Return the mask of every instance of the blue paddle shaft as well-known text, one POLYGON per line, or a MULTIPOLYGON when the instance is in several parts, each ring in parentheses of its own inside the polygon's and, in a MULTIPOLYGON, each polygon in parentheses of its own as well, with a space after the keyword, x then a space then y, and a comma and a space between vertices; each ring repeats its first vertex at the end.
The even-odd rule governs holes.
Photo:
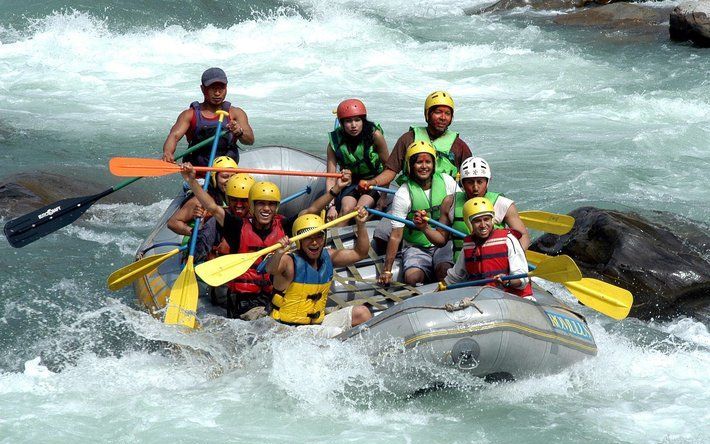
MULTIPOLYGON (((474 281, 470 281, 447 285, 446 289, 453 289, 466 287, 471 286, 485 285, 486 284, 498 280, 494 278, 483 279, 474 281)), ((507 280, 518 279, 528 277, 529 273, 521 273, 523 274, 510 275, 501 277, 501 280, 507 280)))
MULTIPOLYGON (((406 219, 383 212, 375 209, 367 208, 367 211, 375 215, 397 221, 403 223, 411 228, 416 228, 414 224, 411 220, 406 219)), ((439 227, 453 234, 458 237, 464 238, 467 236, 466 234, 437 221, 428 218, 427 222, 432 225, 439 227)))
MULTIPOLYGON (((201 223, 201 218, 199 217, 195 219, 195 220, 190 243, 189 252, 189 256, 194 256, 200 223, 201 223)), ((217 148, 220 138, 215 136, 212 146, 208 166, 212 166, 214 159, 216 155, 217 148)), ((210 177, 211 172, 208 171, 205 176, 205 180, 203 186, 203 190, 206 191, 208 190, 210 177)), ((216 130, 214 135, 220 134, 222 127, 223 119, 219 119, 216 130)))
POLYGON ((306 186, 304 189, 289 196, 284 199, 280 202, 280 206, 288 203, 305 194, 310 194, 311 190, 311 186, 306 186))
POLYGON ((369 187, 373 190, 390 194, 395 194, 396 192, 396 190, 389 188, 382 187, 373 185, 373 186, 369 187))

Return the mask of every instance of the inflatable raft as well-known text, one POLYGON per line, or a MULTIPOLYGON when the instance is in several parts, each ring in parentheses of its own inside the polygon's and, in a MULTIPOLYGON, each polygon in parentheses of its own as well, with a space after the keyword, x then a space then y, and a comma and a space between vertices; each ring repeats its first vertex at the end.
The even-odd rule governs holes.
MULTIPOLYGON (((501 375, 515 378, 531 374, 552 373, 590 356, 596 355, 597 349, 592 335, 583 317, 545 291, 535 286, 536 303, 516 297, 492 287, 473 287, 437 292, 435 284, 417 287, 395 284, 386 289, 378 286, 375 281, 385 259, 370 248, 369 257, 352 266, 337 269, 329 302, 331 310, 366 302, 376 315, 368 322, 338 336, 343 340, 368 340, 386 338, 398 342, 406 349, 416 349, 431 362, 453 366, 476 376, 501 375)), ((272 146, 243 151, 240 165, 252 168, 303 171, 326 171, 325 161, 309 153, 291 148, 272 146)), ((140 303, 157 317, 161 316, 172 286, 181 271, 181 258, 176 254, 157 269, 134 283, 134 290, 140 303)), ((293 215, 324 193, 325 180, 311 177, 271 176, 254 176, 258 180, 270 180, 278 185, 284 198, 310 186, 312 192, 278 208, 286 216, 293 215)), ((173 250, 183 239, 165 227, 167 221, 185 199, 182 195, 174 199, 137 252, 136 259, 173 250)), ((328 230, 328 244, 334 248, 346 248, 352 246, 354 235, 350 227, 328 230)), ((202 285, 197 318, 206 313, 225 314, 224 310, 209 303, 208 288, 202 285)), ((401 282, 400 263, 398 259, 393 266, 394 277, 401 282)), ((371 239, 377 221, 367 222, 371 239)))

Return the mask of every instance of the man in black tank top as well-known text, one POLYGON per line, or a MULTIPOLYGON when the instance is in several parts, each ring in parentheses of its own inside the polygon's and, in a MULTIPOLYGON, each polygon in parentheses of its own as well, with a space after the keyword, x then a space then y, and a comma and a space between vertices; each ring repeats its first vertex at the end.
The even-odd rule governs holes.
MULTIPOLYGON (((178 142, 186 135, 190 147, 212 136, 216 130, 217 118, 216 111, 223 109, 229 112, 229 116, 223 123, 224 128, 229 130, 230 134, 222 139, 219 144, 217 156, 228 155, 238 161, 237 141, 249 146, 254 143, 254 133, 249 123, 247 115, 241 108, 233 106, 225 100, 227 92, 227 76, 221 68, 209 68, 202 74, 201 83, 201 88, 203 95, 203 103, 195 102, 179 115, 164 143, 162 160, 174 163, 174 155, 178 142)), ((196 165, 204 166, 208 161, 211 144, 204 147, 184 159, 196 165), (201 154, 204 150, 207 156, 201 154)))

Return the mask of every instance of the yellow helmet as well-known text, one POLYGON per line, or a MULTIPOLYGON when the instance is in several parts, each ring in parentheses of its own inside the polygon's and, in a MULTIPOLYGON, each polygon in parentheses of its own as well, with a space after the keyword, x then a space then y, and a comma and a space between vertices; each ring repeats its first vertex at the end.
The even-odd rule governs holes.
POLYGON ((429 142, 421 141, 416 141, 410 144, 406 150, 404 167, 405 173, 409 174, 409 169, 410 159, 414 156, 421 153, 427 153, 431 155, 436 163, 436 150, 429 142))
POLYGON ((230 178, 227 182, 225 188, 225 194, 229 197, 244 199, 248 199, 250 190, 255 181, 251 175, 244 173, 238 173, 230 178))
MULTIPOLYGON (((294 222, 292 228, 292 238, 302 233, 321 227, 325 223, 323 219, 319 216, 314 214, 306 214, 298 217, 294 222)), ((300 248, 300 241, 296 241, 297 248, 300 248)))
POLYGON ((447 92, 443 91, 435 91, 430 94, 425 100, 424 111, 425 121, 429 122, 428 121, 430 108, 435 106, 444 105, 450 107, 453 115, 454 109, 454 103, 453 99, 447 92))
POLYGON ((493 204, 488 199, 481 197, 476 197, 466 201, 463 207, 463 215, 464 221, 470 232, 474 232, 471 221, 476 218, 486 215, 495 216, 495 212, 493 204))
POLYGON ((280 203, 281 199, 280 190, 275 183, 263 181, 265 182, 257 182, 252 185, 249 192, 249 203, 251 208, 254 209, 254 201, 270 201, 280 203))
MULTIPOLYGON (((237 164, 231 157, 227 156, 221 156, 214 159, 212 166, 216 168, 235 168, 233 169, 239 168, 237 164)), ((217 185, 216 180, 217 172, 213 172, 210 178, 212 186, 216 189, 217 185)))

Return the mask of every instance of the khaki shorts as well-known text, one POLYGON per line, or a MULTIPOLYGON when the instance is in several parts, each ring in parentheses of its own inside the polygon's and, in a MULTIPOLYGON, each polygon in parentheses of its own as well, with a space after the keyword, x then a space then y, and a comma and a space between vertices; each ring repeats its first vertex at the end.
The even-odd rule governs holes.
POLYGON ((440 248, 436 247, 425 248, 413 246, 407 246, 402 250, 403 266, 404 272, 411 268, 416 268, 420 269, 425 273, 427 281, 431 281, 435 275, 434 271, 435 265, 442 263, 448 263, 453 265, 453 245, 450 240, 445 246, 440 248))

